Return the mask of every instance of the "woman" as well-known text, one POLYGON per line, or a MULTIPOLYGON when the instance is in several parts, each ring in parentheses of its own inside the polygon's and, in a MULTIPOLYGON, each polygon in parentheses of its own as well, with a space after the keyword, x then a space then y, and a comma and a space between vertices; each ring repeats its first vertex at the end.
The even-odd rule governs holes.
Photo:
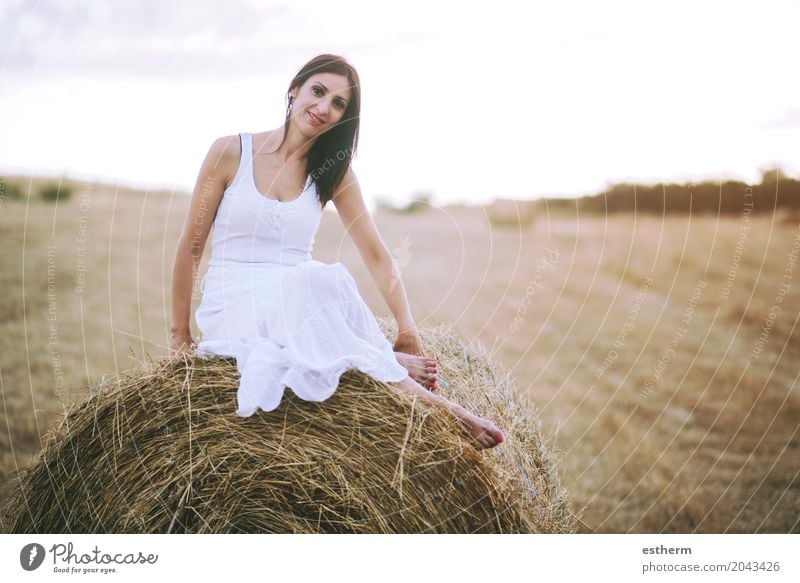
POLYGON ((290 83, 285 124, 271 131, 219 138, 213 143, 202 164, 176 254, 173 273, 171 334, 173 354, 196 347, 197 353, 235 357, 240 374, 237 415, 250 416, 259 408, 267 412, 277 408, 287 385, 303 400, 324 401, 337 389, 340 375, 352 367, 403 390, 441 405, 457 417, 482 447, 493 447, 504 439, 496 426, 423 387, 436 388, 436 362, 421 355, 421 343, 398 272, 364 204, 359 185, 350 163, 359 139, 360 85, 357 73, 341 56, 321 55, 308 62, 290 83), (397 321, 399 333, 393 348, 386 339, 343 264, 324 264, 310 258, 323 207, 331 200, 397 321), (196 346, 190 334, 191 285, 213 223, 212 257, 201 285, 203 297, 195 315, 203 339, 196 346))

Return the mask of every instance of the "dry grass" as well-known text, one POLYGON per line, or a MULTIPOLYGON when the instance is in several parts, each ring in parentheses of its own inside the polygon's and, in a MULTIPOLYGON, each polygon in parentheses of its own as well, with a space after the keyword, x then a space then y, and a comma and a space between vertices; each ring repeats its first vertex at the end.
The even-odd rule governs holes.
POLYGON ((502 447, 480 451, 452 415, 353 370, 343 375, 339 390, 325 403, 304 402, 289 391, 277 410, 242 419, 234 414, 238 373, 233 359, 182 356, 158 361, 96 386, 90 398, 72 407, 49 436, 37 461, 10 482, 2 526, 9 532, 200 533, 413 533, 570 532, 574 525, 556 478, 553 455, 542 442, 534 415, 516 401, 509 383, 486 358, 464 350, 456 337, 442 329, 424 332, 428 349, 441 363, 447 395, 499 421, 508 436, 502 447))
MULTIPOLYGON (((797 223, 783 217, 757 216, 750 221, 741 255, 735 251, 742 224, 740 217, 571 216, 544 211, 530 224, 495 228, 483 209, 449 207, 410 214, 376 213, 376 223, 399 264, 415 317, 422 327, 447 322, 468 347, 483 345, 513 378, 519 402, 535 402, 547 443, 554 438, 572 508, 591 528, 605 532, 798 532, 800 497, 797 376, 800 293, 797 269, 758 359, 750 357, 787 269, 787 254, 799 232, 797 223), (652 279, 621 346, 615 346, 646 278, 652 279), (680 325, 699 281, 705 282, 689 325, 680 325), (645 399, 640 394, 659 369, 657 381, 645 399), (687 331, 672 347, 681 326, 687 331)), ((145 354, 166 355, 170 267, 187 201, 177 196, 118 196, 99 188, 89 197, 86 287, 82 296, 75 293, 81 188, 73 202, 57 207, 5 201, 0 209, 0 231, 6 244, 0 258, 0 319, 0 384, 5 412, 0 419, 0 484, 41 450, 41 436, 59 420, 64 407, 85 397, 89 386, 136 364, 145 354), (47 244, 55 243, 55 321, 48 321, 47 244), (56 387, 54 348, 59 351, 62 389, 56 387), (56 344, 49 344, 51 324, 57 325, 56 344)), ((317 237, 314 258, 348 264, 368 304, 381 316, 389 313, 336 216, 326 214, 317 237)))
MULTIPOLYGON (((546 433, 555 434, 570 496, 589 527, 602 532, 799 532, 800 478, 794 458, 800 447, 797 363, 800 359, 800 294, 800 271, 794 269, 792 285, 758 359, 750 356, 781 285, 799 229, 767 214, 751 218, 742 254, 737 256, 736 245, 742 223, 740 218, 634 215, 585 216, 542 214, 530 228, 496 229, 478 209, 444 208, 412 220, 402 217, 378 223, 390 247, 409 236, 412 253, 403 271, 417 318, 452 322, 462 338, 486 345, 538 407, 546 433), (650 279, 635 320, 628 320, 646 277, 650 279), (705 281, 688 325, 681 323, 691 306, 694 289, 705 281), (657 377, 656 385, 646 398, 641 395, 647 383, 657 377)), ((365 284, 365 295, 372 305, 381 305, 378 293, 365 284)), ((367 281, 366 270, 359 270, 360 281, 367 281)), ((343 251, 355 253, 348 243, 343 251)), ((346 256, 357 265, 355 254, 346 256)))

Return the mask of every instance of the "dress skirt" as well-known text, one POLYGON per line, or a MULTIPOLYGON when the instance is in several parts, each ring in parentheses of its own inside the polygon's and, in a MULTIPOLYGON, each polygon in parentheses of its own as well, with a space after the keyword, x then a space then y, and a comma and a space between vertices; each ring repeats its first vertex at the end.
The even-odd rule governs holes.
POLYGON ((197 355, 235 356, 240 377, 237 393, 237 415, 249 417, 258 410, 271 411, 279 406, 286 386, 305 401, 325 401, 337 390, 340 377, 347 369, 355 368, 382 382, 398 382, 408 377, 408 372, 397 360, 392 346, 383 334, 372 312, 360 296, 356 283, 345 266, 340 263, 326 264, 313 259, 292 266, 264 263, 211 265, 202 282, 202 300, 194 317, 202 334, 197 346, 197 355))

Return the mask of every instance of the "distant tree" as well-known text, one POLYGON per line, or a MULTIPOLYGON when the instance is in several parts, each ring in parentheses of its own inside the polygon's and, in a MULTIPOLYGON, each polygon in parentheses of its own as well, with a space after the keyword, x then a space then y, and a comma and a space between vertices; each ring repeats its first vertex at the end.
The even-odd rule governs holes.
POLYGON ((72 187, 55 183, 48 183, 40 188, 39 192, 41 199, 47 202, 62 201, 69 199, 72 194, 72 187))
POLYGON ((23 189, 19 183, 2 180, 0 180, 0 196, 10 199, 21 199, 23 195, 23 189))
MULTIPOLYGON (((778 166, 762 169, 761 184, 756 185, 730 180, 722 182, 712 181, 684 184, 667 183, 651 184, 618 183, 609 185, 602 194, 584 196, 574 200, 580 212, 599 214, 622 212, 644 212, 658 214, 670 213, 741 214, 746 208, 758 213, 774 212, 779 208, 800 210, 800 180, 787 176, 778 166)), ((550 209, 556 208, 560 200, 548 198, 544 200, 550 209)))
POLYGON ((783 182, 791 179, 787 176, 779 166, 766 167, 761 172, 761 185, 765 184, 779 182, 783 182))
POLYGON ((400 210, 403 212, 415 212, 428 209, 431 205, 432 192, 428 190, 418 190, 413 192, 409 203, 400 210))

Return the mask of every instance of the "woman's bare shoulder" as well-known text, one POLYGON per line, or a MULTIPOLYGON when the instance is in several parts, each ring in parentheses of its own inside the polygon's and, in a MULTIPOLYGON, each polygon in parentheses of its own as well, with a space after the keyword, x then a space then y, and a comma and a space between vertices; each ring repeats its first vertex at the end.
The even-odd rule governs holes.
POLYGON ((219 172, 224 179, 225 187, 229 186, 233 179, 236 173, 241 155, 241 146, 239 134, 233 134, 216 138, 213 142, 207 155, 213 168, 219 172))
POLYGON ((211 144, 211 153, 217 155, 221 161, 238 160, 242 150, 242 146, 239 140, 239 134, 233 134, 229 136, 220 136, 219 138, 215 139, 213 144, 211 144))

